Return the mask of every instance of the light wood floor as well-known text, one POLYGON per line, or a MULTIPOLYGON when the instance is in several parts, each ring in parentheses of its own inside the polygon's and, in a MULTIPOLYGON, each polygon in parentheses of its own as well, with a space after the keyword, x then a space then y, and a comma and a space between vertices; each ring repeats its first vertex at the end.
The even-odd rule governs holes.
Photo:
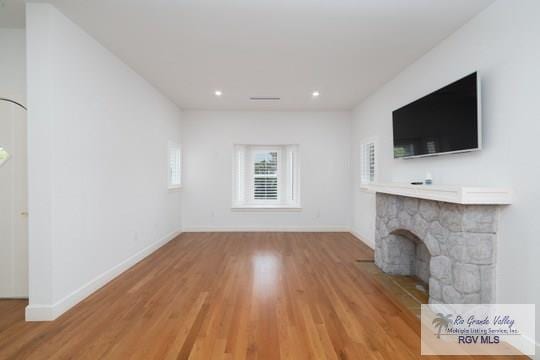
POLYGON ((419 320, 397 303, 355 260, 372 258, 372 251, 348 233, 185 233, 166 245, 55 321, 47 323, 27 323, 23 321, 25 301, 0 301, 0 359, 188 359, 379 359, 419 359, 419 320))

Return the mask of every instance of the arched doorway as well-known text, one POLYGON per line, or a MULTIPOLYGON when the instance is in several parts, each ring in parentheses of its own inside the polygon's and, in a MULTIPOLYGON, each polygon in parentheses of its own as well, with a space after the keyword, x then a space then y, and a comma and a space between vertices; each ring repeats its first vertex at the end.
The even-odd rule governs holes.
POLYGON ((26 109, 19 103, 6 99, 0 98, 0 298, 28 298, 28 224, 27 201, 27 138, 26 109))

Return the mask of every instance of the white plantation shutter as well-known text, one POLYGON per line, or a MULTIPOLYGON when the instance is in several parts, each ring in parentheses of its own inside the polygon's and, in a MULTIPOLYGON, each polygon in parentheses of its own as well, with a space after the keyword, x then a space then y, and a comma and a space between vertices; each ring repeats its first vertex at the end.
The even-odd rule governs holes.
POLYGON ((173 142, 169 142, 169 188, 177 188, 181 186, 181 150, 179 145, 173 142))
POLYGON ((370 140, 361 144, 361 184, 367 184, 375 182, 376 176, 376 143, 374 140, 370 140))
POLYGON ((244 203, 246 200, 246 163, 247 151, 246 146, 242 145, 235 145, 235 154, 236 158, 235 165, 236 166, 235 173, 235 189, 236 197, 235 201, 238 203, 244 203))
POLYGON ((279 200, 279 189, 280 181, 278 177, 278 168, 279 150, 259 150, 254 152, 253 161, 253 200, 279 200))
POLYGON ((288 170, 287 193, 287 198, 289 202, 295 202, 297 193, 297 181, 296 160, 296 146, 287 146, 287 160, 288 170))

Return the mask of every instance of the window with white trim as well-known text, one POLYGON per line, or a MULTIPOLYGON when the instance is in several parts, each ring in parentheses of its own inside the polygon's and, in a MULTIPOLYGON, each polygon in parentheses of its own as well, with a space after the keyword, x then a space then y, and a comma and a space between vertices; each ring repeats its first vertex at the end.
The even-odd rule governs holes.
POLYGON ((173 142, 169 142, 168 151, 169 160, 168 175, 168 185, 169 189, 174 189, 182 187, 181 178, 181 148, 179 144, 173 142))
POLYGON ((234 145, 233 194, 233 207, 248 208, 294 208, 300 206, 299 185, 299 168, 298 145, 271 145, 267 146, 257 145, 234 145))
POLYGON ((376 182, 377 173, 376 154, 376 139, 367 139, 361 143, 360 148, 360 167, 361 171, 360 178, 361 184, 368 184, 376 182))
POLYGON ((10 155, 7 150, 6 150, 2 147, 0 147, 0 166, 2 166, 10 157, 10 155))

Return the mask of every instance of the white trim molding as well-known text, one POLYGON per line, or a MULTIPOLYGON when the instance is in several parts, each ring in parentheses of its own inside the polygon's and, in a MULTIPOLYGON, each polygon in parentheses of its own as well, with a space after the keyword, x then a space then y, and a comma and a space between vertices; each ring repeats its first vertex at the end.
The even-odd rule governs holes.
POLYGON ((485 187, 476 187, 445 185, 417 185, 397 183, 375 183, 366 185, 362 188, 375 192, 424 199, 458 204, 495 205, 507 205, 512 203, 512 190, 507 188, 485 187))
POLYGON ((182 232, 252 232, 350 232, 350 228, 346 226, 332 226, 310 227, 279 226, 264 228, 266 227, 255 227, 257 226, 249 227, 244 226, 242 227, 192 227, 184 228, 182 232))
POLYGON ((351 228, 350 233, 359 240, 373 250, 375 247, 374 243, 375 245, 374 239, 371 239, 367 236, 362 235, 361 233, 354 229, 352 229, 351 228))
POLYGON ((271 209, 300 209, 300 174, 299 145, 261 145, 235 144, 233 154, 232 210, 271 209), (275 154, 275 166, 268 168, 266 172, 256 173, 256 158, 258 154, 266 155, 275 154), (265 190, 260 194, 254 185, 257 179, 261 182, 261 189, 268 189, 268 195, 265 190), (266 179, 276 179, 275 184, 266 186, 262 184, 266 179), (269 196, 270 192, 274 196, 269 196))
POLYGON ((231 207, 231 211, 244 212, 242 211, 251 212, 288 212, 292 211, 295 212, 302 211, 302 207, 298 206, 290 205, 234 205, 231 207))
POLYGON ((26 321, 50 321, 54 320, 93 293, 127 270, 182 233, 181 231, 174 231, 165 237, 141 250, 120 263, 91 280, 87 283, 52 305, 31 304, 26 307, 25 316, 26 321))

